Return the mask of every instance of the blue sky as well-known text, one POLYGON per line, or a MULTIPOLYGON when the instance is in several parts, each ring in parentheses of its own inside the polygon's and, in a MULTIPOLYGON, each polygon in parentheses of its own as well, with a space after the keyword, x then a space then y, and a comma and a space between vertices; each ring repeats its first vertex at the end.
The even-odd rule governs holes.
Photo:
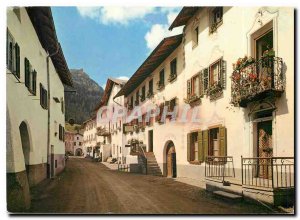
POLYGON ((165 37, 181 33, 183 28, 176 28, 171 32, 167 30, 170 24, 174 19, 180 10, 180 8, 173 8, 141 7, 137 8, 111 7, 86 7, 82 8, 72 7, 52 7, 52 11, 57 34, 65 55, 69 68, 83 68, 86 73, 100 85, 104 86, 108 77, 123 78, 129 77, 133 74, 159 42, 165 37))

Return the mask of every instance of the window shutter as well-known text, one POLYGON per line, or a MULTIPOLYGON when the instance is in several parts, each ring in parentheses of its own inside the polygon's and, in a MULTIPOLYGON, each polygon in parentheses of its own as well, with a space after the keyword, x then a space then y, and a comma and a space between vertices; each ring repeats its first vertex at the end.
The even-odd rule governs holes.
POLYGON ((208 155, 208 145, 209 147, 208 142, 209 144, 208 139, 208 132, 209 132, 208 130, 204 130, 202 133, 202 136, 203 140, 202 138, 203 144, 202 142, 203 149, 203 153, 204 161, 208 155))
POLYGON ((187 98, 189 98, 191 93, 191 82, 190 78, 187 82, 187 98))
POLYGON ((191 142, 190 144, 191 137, 191 133, 188 133, 187 136, 187 161, 190 162, 191 160, 191 142))
POLYGON ((29 61, 26 57, 24 63, 25 61, 25 86, 28 87, 29 87, 29 76, 30 78, 29 73, 30 75, 29 66, 29 61))
POLYGON ((221 85, 224 90, 226 86, 226 63, 222 58, 220 61, 220 85, 221 85))
POLYGON ((36 94, 36 78, 37 72, 34 70, 32 74, 33 74, 32 80, 33 78, 32 87, 32 91, 35 96, 36 94))
POLYGON ((19 79, 20 77, 20 48, 18 44, 16 42, 15 49, 15 54, 16 58, 15 58, 16 74, 19 79))
POLYGON ((203 70, 203 91, 204 95, 208 90, 209 82, 209 69, 207 68, 203 70))
POLYGON ((43 96, 42 85, 40 82, 40 105, 43 106, 43 96))
POLYGON ((227 147, 226 132, 226 128, 222 126, 220 127, 219 127, 220 145, 220 156, 226 156, 227 154, 227 147))
POLYGON ((47 90, 43 89, 44 91, 44 105, 47 110, 48 107, 48 101, 47 90))
POLYGON ((199 94, 201 98, 204 94, 204 90, 203 79, 203 75, 204 71, 202 71, 204 70, 200 71, 199 76, 199 91, 200 89, 199 94))
POLYGON ((202 132, 200 129, 198 132, 198 160, 202 162, 204 162, 205 159, 204 156, 203 139, 202 132))

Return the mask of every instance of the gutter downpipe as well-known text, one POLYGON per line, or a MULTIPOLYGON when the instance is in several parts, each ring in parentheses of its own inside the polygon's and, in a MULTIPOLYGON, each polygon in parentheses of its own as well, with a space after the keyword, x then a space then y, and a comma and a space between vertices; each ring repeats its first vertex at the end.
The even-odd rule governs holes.
POLYGON ((47 85, 48 95, 47 99, 48 103, 48 113, 47 130, 47 176, 48 178, 52 178, 54 176, 51 176, 51 169, 49 157, 50 145, 50 81, 49 64, 49 58, 57 54, 59 50, 59 43, 57 43, 57 47, 55 52, 52 54, 48 54, 46 58, 47 70, 47 85))

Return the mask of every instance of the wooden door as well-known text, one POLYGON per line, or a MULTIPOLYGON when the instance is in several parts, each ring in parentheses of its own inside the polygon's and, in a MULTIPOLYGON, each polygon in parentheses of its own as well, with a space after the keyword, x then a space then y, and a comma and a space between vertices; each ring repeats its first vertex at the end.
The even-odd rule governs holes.
POLYGON ((173 146, 169 146, 167 150, 167 176, 170 177, 176 177, 174 176, 176 173, 176 156, 175 147, 173 146))
MULTIPOLYGON (((272 121, 265 121, 263 122, 259 122, 257 127, 258 137, 258 148, 257 153, 258 151, 258 157, 263 158, 273 157, 272 136, 272 121)), ((260 159, 259 162, 259 177, 264 178, 270 178, 271 176, 271 160, 265 159, 260 159)))

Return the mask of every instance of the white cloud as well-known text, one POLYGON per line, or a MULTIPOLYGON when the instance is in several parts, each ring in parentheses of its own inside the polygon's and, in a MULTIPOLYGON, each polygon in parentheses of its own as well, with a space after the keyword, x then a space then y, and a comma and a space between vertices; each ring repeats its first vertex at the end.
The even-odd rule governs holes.
POLYGON ((125 76, 119 76, 121 77, 117 77, 117 79, 124 80, 129 80, 129 77, 125 76))
POLYGON ((163 38, 180 34, 182 33, 183 27, 174 28, 172 31, 167 30, 171 24, 174 20, 178 14, 179 10, 179 8, 169 7, 165 7, 167 8, 161 8, 160 10, 161 12, 166 14, 167 19, 168 23, 166 24, 156 24, 152 25, 151 29, 146 33, 145 38, 147 46, 151 52, 158 45, 163 38))
POLYGON ((100 22, 101 23, 106 25, 111 24, 117 24, 126 25, 131 21, 135 19, 140 19, 144 18, 147 14, 150 14, 155 12, 155 7, 114 7, 110 6, 112 7, 77 7, 77 9, 79 13, 82 17, 86 17, 100 22))

